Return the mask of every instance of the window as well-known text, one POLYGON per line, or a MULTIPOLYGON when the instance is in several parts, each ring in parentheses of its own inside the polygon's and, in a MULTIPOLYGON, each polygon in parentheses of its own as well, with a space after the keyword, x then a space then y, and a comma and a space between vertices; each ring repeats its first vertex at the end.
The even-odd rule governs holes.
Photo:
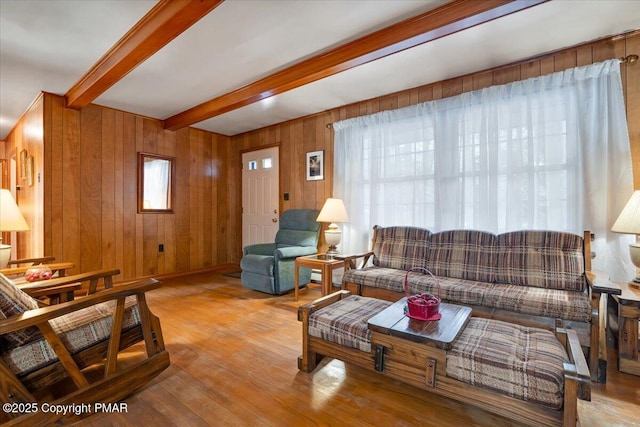
POLYGON ((478 229, 498 233, 521 229, 552 229, 581 235, 585 229, 596 233, 595 250, 600 252, 594 263, 617 264, 594 266, 607 272, 617 270, 625 256, 611 252, 612 241, 621 242, 622 236, 610 233, 610 226, 632 192, 631 158, 618 61, 606 62, 416 105, 334 123, 335 137, 334 196, 344 200, 351 220, 343 229, 343 251, 356 252, 368 246, 373 225, 413 225, 437 231, 451 229, 478 229))
POLYGON ((138 213, 172 213, 173 187, 174 175, 174 158, 154 154, 144 153, 138 153, 138 213))

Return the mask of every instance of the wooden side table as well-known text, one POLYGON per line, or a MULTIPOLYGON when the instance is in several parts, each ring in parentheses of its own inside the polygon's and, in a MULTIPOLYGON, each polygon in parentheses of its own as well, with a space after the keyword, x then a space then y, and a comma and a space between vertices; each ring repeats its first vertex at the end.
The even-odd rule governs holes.
POLYGON ((299 268, 303 267, 320 270, 322 277, 321 288, 323 296, 331 293, 333 269, 344 267, 344 260, 330 257, 323 253, 322 253, 312 255, 299 257, 295 259, 294 276, 294 285, 295 301, 298 301, 299 285, 299 268))
POLYGON ((20 276, 25 274, 29 269, 34 268, 43 267, 47 267, 54 273, 58 272, 58 277, 66 277, 66 270, 75 268, 75 264, 70 262, 59 262, 57 263, 53 263, 38 265, 27 266, 17 267, 12 267, 0 269, 0 273, 1 273, 7 276, 20 276))
POLYGON ((618 303, 618 370, 629 374, 640 375, 640 361, 638 348, 640 344, 639 339, 640 305, 640 288, 631 286, 627 283, 617 283, 620 287, 622 291, 621 295, 613 295, 614 300, 618 303))

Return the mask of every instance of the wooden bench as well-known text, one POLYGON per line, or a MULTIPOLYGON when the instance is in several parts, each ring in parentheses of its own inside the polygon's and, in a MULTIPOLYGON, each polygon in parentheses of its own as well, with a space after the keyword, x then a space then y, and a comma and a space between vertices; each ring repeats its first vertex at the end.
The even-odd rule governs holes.
MULTIPOLYGON (((590 374, 575 330, 558 330, 556 335, 548 331, 516 325, 490 319, 473 318, 465 321, 462 316, 464 310, 451 308, 464 324, 459 333, 447 342, 408 338, 390 328, 368 324, 370 319, 380 313, 391 314, 400 307, 388 302, 359 296, 353 296, 347 291, 340 291, 299 307, 298 318, 303 323, 303 353, 298 362, 299 369, 308 372, 312 371, 323 356, 336 358, 438 394, 473 405, 508 418, 531 425, 559 426, 575 426, 577 421, 577 399, 590 400, 590 374), (536 375, 534 371, 542 367, 546 368, 556 379, 555 387, 546 383, 543 390, 520 386, 520 394, 506 391, 513 387, 501 383, 501 377, 523 377, 524 384, 541 383, 538 378, 533 382, 524 377, 536 375), (486 366, 499 366, 501 374, 497 377, 488 375, 489 369, 483 370, 480 364, 486 362, 478 359, 469 364, 469 357, 483 357, 476 355, 478 332, 491 334, 485 341, 500 347, 500 351, 485 351, 485 357, 495 357, 486 366), (516 353, 514 335, 521 334, 535 334, 535 339, 522 342, 537 342, 544 347, 544 351, 531 344, 524 344, 516 353), (504 354, 526 353, 527 363, 519 363, 504 354), (542 360, 538 366, 530 371, 527 365, 533 360, 542 360), (550 349, 556 352, 556 357, 553 362, 545 358, 550 349), (464 368, 473 365, 476 371, 464 368)), ((421 322, 409 327, 436 330, 440 326, 435 322, 421 322)))

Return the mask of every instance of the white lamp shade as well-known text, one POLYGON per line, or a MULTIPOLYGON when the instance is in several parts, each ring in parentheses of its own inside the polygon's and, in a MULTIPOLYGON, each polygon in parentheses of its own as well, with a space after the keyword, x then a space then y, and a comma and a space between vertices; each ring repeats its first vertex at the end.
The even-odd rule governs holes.
POLYGON ((29 230, 29 227, 9 190, 5 189, 0 189, 0 231, 24 231, 29 230))
POLYGON ((611 230, 614 232, 628 234, 640 234, 640 190, 636 190, 633 194, 619 215, 611 230))
POLYGON ((350 222, 343 202, 341 199, 332 198, 328 198, 325 203, 318 216, 316 221, 319 222, 339 223, 343 223, 350 222))

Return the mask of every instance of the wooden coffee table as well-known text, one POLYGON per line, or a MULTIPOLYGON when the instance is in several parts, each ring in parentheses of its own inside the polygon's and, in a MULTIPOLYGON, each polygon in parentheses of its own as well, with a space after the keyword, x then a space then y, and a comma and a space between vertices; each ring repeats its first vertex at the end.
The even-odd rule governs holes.
POLYGON ((368 324, 369 330, 417 342, 428 344, 443 349, 450 349, 452 344, 465 327, 471 316, 472 309, 469 307, 445 303, 440 303, 440 313, 443 317, 438 321, 424 321, 412 319, 405 315, 404 310, 407 304, 406 297, 398 301, 369 320, 368 324))
POLYGON ((427 383, 433 387, 435 383, 436 372, 440 375, 445 375, 446 361, 446 350, 450 349, 457 338, 464 329, 471 316, 472 309, 469 307, 445 303, 440 303, 440 313, 443 317, 438 321, 423 321, 411 319, 404 314, 406 303, 406 297, 398 301, 369 320, 368 327, 371 332, 371 341, 372 347, 375 351, 375 369, 379 372, 384 372, 386 363, 393 368, 395 374, 416 385, 424 381, 425 371, 427 375, 427 383))

